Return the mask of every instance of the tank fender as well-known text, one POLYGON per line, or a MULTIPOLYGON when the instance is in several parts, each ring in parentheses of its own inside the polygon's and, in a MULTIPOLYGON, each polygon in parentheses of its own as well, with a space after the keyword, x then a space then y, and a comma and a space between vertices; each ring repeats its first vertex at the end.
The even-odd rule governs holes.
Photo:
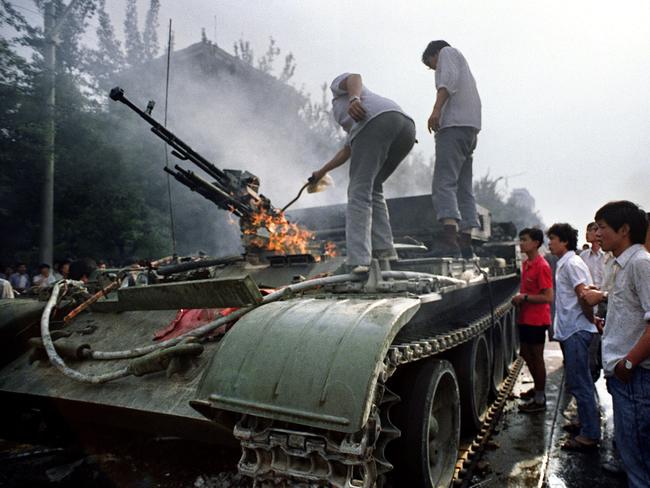
POLYGON ((392 341, 398 332, 417 312, 421 303, 418 298, 393 297, 381 299, 354 298, 350 299, 296 299, 271 303, 257 308, 246 315, 227 333, 206 370, 197 390, 197 401, 191 403, 205 415, 207 410, 235 412, 344 432, 356 432, 364 426, 369 416, 377 379, 383 368, 383 360, 392 341))

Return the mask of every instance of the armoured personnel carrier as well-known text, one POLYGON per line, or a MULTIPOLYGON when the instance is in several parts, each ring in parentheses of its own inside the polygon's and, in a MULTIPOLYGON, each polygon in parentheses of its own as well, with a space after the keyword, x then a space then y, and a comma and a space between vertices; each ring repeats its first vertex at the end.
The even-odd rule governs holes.
POLYGON ((0 369, 0 393, 5 404, 53 404, 65 416, 239 445, 242 453, 237 469, 260 485, 370 487, 392 480, 394 486, 447 487, 454 475, 462 433, 477 430, 516 353, 514 311, 509 301, 518 288, 518 254, 512 241, 494 241, 489 213, 481 209, 482 228, 473 234, 479 256, 472 260, 422 257, 437 231, 429 196, 400 198, 387 201, 399 256, 397 261, 374 260, 367 274, 345 274, 344 205, 297 210, 285 217, 258 193, 259 179, 243 171, 220 171, 115 89, 111 98, 124 102, 152 125, 152 131, 167 141, 181 160, 191 160, 216 180, 209 181, 177 166, 173 174, 178 180, 239 217, 246 253, 242 256, 214 259, 170 259, 142 266, 96 273, 88 284, 68 281, 56 284, 40 318, 40 332, 25 343, 25 352, 0 369))

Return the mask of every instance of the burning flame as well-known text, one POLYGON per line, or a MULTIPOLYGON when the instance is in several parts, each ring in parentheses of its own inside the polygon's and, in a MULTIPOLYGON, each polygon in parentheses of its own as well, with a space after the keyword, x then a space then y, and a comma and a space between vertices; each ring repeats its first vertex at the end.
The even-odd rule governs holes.
POLYGON ((332 258, 337 256, 338 254, 337 247, 335 243, 331 241, 329 241, 325 244, 324 249, 324 254, 329 257, 332 258))
POLYGON ((250 236, 249 243, 253 246, 280 254, 304 254, 309 252, 309 242, 314 240, 314 233, 308 230, 302 228, 296 224, 288 222, 283 212, 274 215, 268 213, 265 209, 261 209, 258 213, 252 215, 248 227, 243 230, 244 235, 250 236), (258 231, 263 228, 268 231, 268 237, 260 236, 258 231))

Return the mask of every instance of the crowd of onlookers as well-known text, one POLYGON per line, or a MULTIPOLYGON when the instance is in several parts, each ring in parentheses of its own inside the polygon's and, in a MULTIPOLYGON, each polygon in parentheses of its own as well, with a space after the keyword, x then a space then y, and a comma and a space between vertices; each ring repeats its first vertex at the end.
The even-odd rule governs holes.
POLYGON ((567 223, 554 223, 546 232, 551 256, 543 256, 540 250, 544 243, 544 234, 540 229, 528 228, 520 231, 520 247, 526 258, 522 266, 520 293, 512 299, 519 308, 518 321, 522 355, 533 378, 534 387, 519 396, 526 401, 518 407, 524 413, 542 412, 546 409, 544 347, 546 335, 560 343, 564 359, 565 383, 577 404, 577 417, 563 427, 569 434, 561 446, 565 451, 586 451, 598 449, 601 438, 601 423, 595 383, 603 370, 613 406, 615 439, 615 456, 602 465, 605 470, 624 470, 630 487, 650 487, 650 216, 630 201, 615 201, 601 207, 586 228, 586 240, 590 245, 577 254, 578 231, 567 223))
MULTIPOLYGON (((46 287, 51 285, 57 281, 70 278, 70 267, 73 260, 65 259, 60 261, 56 261, 53 267, 46 263, 42 263, 31 270, 25 262, 18 262, 15 266, 9 265, 4 265, 0 267, 0 298, 14 298, 16 295, 24 293, 32 287, 46 287)), ((99 260, 96 266, 101 269, 107 267, 106 262, 99 260)))

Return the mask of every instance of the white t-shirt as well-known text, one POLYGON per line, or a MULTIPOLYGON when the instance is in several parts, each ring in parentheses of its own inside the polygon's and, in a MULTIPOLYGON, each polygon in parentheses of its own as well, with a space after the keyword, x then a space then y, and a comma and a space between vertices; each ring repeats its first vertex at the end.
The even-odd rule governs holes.
POLYGON ((398 104, 387 98, 378 95, 371 91, 364 85, 362 86, 361 97, 361 103, 366 111, 366 117, 362 120, 356 123, 350 116, 347 111, 349 106, 349 95, 347 91, 340 88, 339 84, 353 73, 343 73, 335 78, 331 84, 330 88, 333 94, 332 107, 333 115, 335 120, 348 134, 346 144, 350 144, 356 136, 370 120, 383 113, 392 111, 401 113, 413 121, 402 109, 398 104))
POLYGON ((593 284, 589 269, 584 261, 573 251, 567 251, 558 262, 556 269, 555 311, 553 335, 554 339, 561 341, 565 340, 575 333, 581 330, 594 333, 598 332, 595 325, 585 316, 579 303, 575 290, 578 285, 582 284, 586 286, 593 284))
POLYGON ((446 88, 450 95, 442 110, 440 125, 441 129, 454 126, 471 127, 481 130, 481 102, 474 78, 466 60, 460 51, 448 45, 439 51, 437 64, 435 72, 435 79, 436 89, 446 88))
POLYGON ((49 274, 47 278, 40 274, 39 274, 35 276, 34 276, 32 280, 33 285, 36 286, 46 287, 56 282, 56 281, 55 277, 51 274, 49 274))

